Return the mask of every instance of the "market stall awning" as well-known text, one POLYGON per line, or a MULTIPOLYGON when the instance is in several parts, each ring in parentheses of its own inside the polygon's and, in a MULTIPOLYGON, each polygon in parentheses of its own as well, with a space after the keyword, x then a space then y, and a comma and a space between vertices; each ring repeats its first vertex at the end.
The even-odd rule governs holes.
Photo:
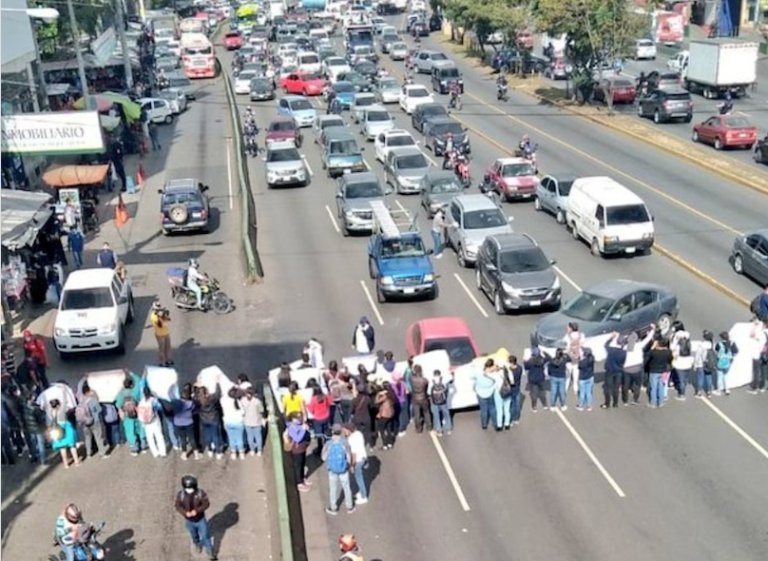
POLYGON ((29 245, 34 242, 40 229, 45 225, 52 213, 52 198, 49 194, 38 191, 34 192, 3 189, 0 193, 0 234, 2 238, 2 245, 8 249, 13 250, 29 245))
MULTIPOLYGON (((95 101, 96 105, 96 110, 100 112, 104 112, 109 110, 114 104, 113 100, 99 94, 91 95, 95 101)), ((81 97, 72 104, 75 109, 81 110, 86 108, 86 102, 85 98, 81 97)))
POLYGON ((109 92, 103 92, 99 95, 113 102, 121 105, 124 113, 128 120, 133 121, 139 119, 141 114, 141 106, 133 101, 127 96, 123 94, 107 91, 109 92))
POLYGON ((82 185, 94 185, 104 182, 110 166, 104 163, 103 165, 68 165, 57 167, 50 169, 43 174, 42 178, 45 184, 54 188, 59 188, 76 187, 82 185))

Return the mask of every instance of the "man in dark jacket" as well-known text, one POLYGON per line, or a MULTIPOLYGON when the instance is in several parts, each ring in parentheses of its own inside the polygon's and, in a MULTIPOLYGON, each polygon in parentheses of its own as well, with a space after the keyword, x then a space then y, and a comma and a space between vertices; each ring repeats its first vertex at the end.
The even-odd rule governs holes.
POLYGON ((412 410, 416 432, 422 433, 425 423, 428 431, 432 431, 432 426, 430 410, 430 404, 428 392, 429 386, 429 382, 424 376, 420 365, 414 365, 411 379, 411 396, 412 410))
POLYGON ((626 351, 624 348, 626 344, 626 336, 618 339, 618 333, 614 332, 605 344, 606 351, 605 368, 605 376, 603 386, 605 400, 601 408, 606 409, 610 407, 617 408, 619 400, 619 393, 620 385, 623 375, 623 370, 626 358, 626 351))
POLYGON ((208 522, 205 516, 205 512, 210 506, 209 500, 204 490, 200 489, 196 478, 191 475, 184 475, 181 480, 182 490, 176 495, 175 508, 185 519, 185 526, 191 537, 197 552, 201 553, 204 547, 211 561, 215 561, 217 557, 214 550, 208 526, 208 522))

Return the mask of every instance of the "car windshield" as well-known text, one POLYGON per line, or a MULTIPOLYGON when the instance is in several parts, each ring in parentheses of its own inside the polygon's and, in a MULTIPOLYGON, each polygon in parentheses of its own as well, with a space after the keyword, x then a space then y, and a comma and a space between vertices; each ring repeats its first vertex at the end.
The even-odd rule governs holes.
POLYGON ((183 87, 190 86, 192 82, 188 79, 179 77, 181 78, 170 78, 169 81, 171 87, 183 87))
POLYGON ((637 45, 641 47, 649 47, 654 45, 655 44, 651 41, 647 39, 643 40, 638 40, 637 45))
POLYGON ((739 116, 729 117, 729 118, 725 119, 725 127, 730 128, 751 127, 747 119, 739 116))
POLYGON ((448 68, 450 69, 445 69, 440 72, 440 77, 443 78, 456 78, 461 77, 457 68, 448 68))
POLYGON ((463 229, 468 230, 494 228, 506 225, 507 221, 502 212, 497 209, 487 209, 469 212, 464 213, 463 229))
POLYGON ((345 80, 353 83, 357 82, 358 83, 363 83, 368 84, 368 80, 360 74, 356 72, 349 72, 344 75, 345 80))
POLYGON ((272 82, 268 79, 263 77, 258 77, 260 78, 255 78, 251 80, 250 87, 254 89, 271 89, 272 82))
POLYGON ((318 57, 315 55, 302 55, 300 59, 301 64, 316 64, 320 62, 318 57))
POLYGON ((387 122, 391 120, 389 114, 385 111, 369 111, 366 118, 368 122, 387 122))
POLYGON ((371 48, 367 46, 357 46, 359 47, 355 47, 354 51, 355 55, 361 56, 365 56, 370 54, 373 52, 371 48))
POLYGON ((427 339, 424 343, 424 353, 436 350, 445 350, 449 356, 450 364, 455 365, 461 365, 469 363, 476 358, 476 354, 470 340, 466 337, 458 337, 454 338, 427 339))
POLYGON ((445 54, 441 53, 434 53, 430 55, 430 60, 435 61, 448 60, 448 58, 445 54))
POLYGON ((352 83, 346 82, 338 82, 332 87, 336 93, 350 93, 356 91, 355 87, 352 83))
POLYGON ((359 96, 361 97, 356 97, 354 102, 356 106, 362 107, 365 106, 370 106, 374 104, 376 100, 374 96, 359 96))
POLYGON ((573 184, 573 180, 560 180, 558 183, 558 188, 561 196, 568 196, 570 192, 571 188, 573 184))
POLYGON ((598 322, 603 320, 615 302, 612 299, 584 292, 578 296, 566 303, 562 311, 566 316, 585 321, 598 322))
POLYGON ((320 122, 320 128, 323 129, 330 127, 334 127, 345 126, 344 120, 340 118, 333 119, 326 119, 320 122))
POLYGON ((423 154, 413 154, 399 157, 396 160, 396 168, 400 170, 415 169, 425 168, 428 165, 425 157, 423 154))
POLYGON ((331 155, 354 155, 359 153, 359 150, 355 141, 355 140, 350 139, 348 140, 343 140, 335 141, 331 143, 330 152, 331 155))
POLYGON ((249 81, 255 77, 256 77, 256 75, 255 71, 245 71, 240 73, 238 77, 238 81, 249 81))
POLYGON ((334 57, 326 59, 326 64, 329 66, 346 66, 346 62, 343 58, 337 57, 334 57))
POLYGON ((383 34, 381 40, 384 43, 396 41, 398 40, 398 35, 396 34, 383 34))
POLYGON ((405 43, 399 42, 398 43, 394 43, 391 47, 392 50, 407 50, 407 46, 405 43))
POLYGON ((317 73, 307 73, 302 76, 304 81, 311 81, 322 80, 322 77, 317 73))
POLYGON ((295 111, 300 110, 310 110, 314 108, 312 106, 307 99, 297 99, 289 101, 289 105, 291 110, 295 111))
POLYGON ((387 80, 381 80, 379 83, 379 90, 386 90, 399 89, 399 85, 397 81, 393 79, 387 80))
POLYGON ((433 180, 430 186, 430 192, 434 194, 439 194, 458 193, 462 191, 462 188, 457 179, 451 178, 441 178, 439 179, 433 180))
POLYGON ((298 150, 294 148, 285 148, 287 149, 269 150, 267 157, 267 162, 290 162, 297 161, 301 159, 301 157, 298 150))
POLYGON ((194 192, 186 191, 179 192, 172 192, 164 193, 162 199, 163 208, 177 204, 201 203, 201 200, 199 194, 194 192))
POLYGON ((632 205, 611 206, 606 209, 606 223, 609 225, 621 225, 641 223, 651 221, 646 207, 642 204, 634 204, 632 205))
POLYGON ((291 131, 295 130, 295 124, 291 121, 277 121, 271 123, 269 127, 269 131, 291 131))
POLYGON ((430 93, 426 88, 412 88, 408 90, 408 97, 419 98, 429 97, 430 93))
POLYGON ((109 287, 98 287, 96 288, 64 290, 61 306, 61 311, 76 310, 82 310, 98 308, 106 308, 114 306, 112 295, 109 287))
POLYGON ((463 130, 460 124, 451 122, 453 123, 442 123, 434 125, 432 129, 435 135, 445 135, 451 133, 455 135, 462 134, 463 130))
POLYGON ((367 63, 360 63, 355 65, 355 70, 361 73, 376 73, 377 69, 375 65, 371 63, 365 62, 367 63))
POLYGON ((347 199, 371 198, 384 196, 382 190, 379 184, 375 182, 362 182, 358 183, 347 184, 345 195, 347 199))
POLYGON ((509 164, 503 166, 501 173, 502 177, 521 177, 535 175, 535 172, 531 164, 527 162, 523 163, 509 164))
POLYGON ((613 82, 613 87, 616 88, 625 88, 634 87, 633 83, 627 80, 623 79, 614 79, 613 82))
POLYGON ((551 265, 539 247, 521 250, 517 250, 501 252, 499 256, 499 262, 501 273, 526 273, 543 271, 549 269, 551 265))
POLYGON ((393 135, 388 137, 387 142, 387 146, 392 147, 411 146, 415 146, 415 140, 409 135, 404 135, 393 135))
POLYGON ((424 256, 426 252, 422 240, 415 237, 409 237, 401 239, 396 239, 384 240, 382 246, 382 256, 387 258, 408 257, 419 257, 424 256))

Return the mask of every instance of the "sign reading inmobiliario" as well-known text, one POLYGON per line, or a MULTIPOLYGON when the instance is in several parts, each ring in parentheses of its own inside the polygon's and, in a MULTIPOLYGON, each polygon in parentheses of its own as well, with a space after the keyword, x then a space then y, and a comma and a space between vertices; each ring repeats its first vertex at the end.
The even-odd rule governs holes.
POLYGON ((98 113, 94 111, 88 112, 71 112, 37 113, 22 114, 2 117, 2 153, 28 154, 99 153, 104 151, 104 142, 98 113))

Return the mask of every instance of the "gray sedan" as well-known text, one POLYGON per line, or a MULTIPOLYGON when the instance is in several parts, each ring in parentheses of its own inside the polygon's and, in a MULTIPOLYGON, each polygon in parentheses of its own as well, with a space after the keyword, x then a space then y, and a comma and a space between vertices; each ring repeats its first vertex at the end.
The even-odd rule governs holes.
POLYGON ((370 172, 348 173, 338 179, 337 202, 337 212, 343 236, 348 236, 350 232, 370 232, 374 229, 373 212, 369 204, 376 200, 382 200, 390 192, 383 189, 376 174, 370 172))
POLYGON ((421 190, 421 204, 431 219, 440 208, 445 210, 453 199, 457 196, 463 193, 463 188, 456 174, 452 171, 434 168, 430 168, 421 181, 420 192, 421 190))
POLYGON ((393 186, 398 194, 417 193, 419 192, 421 180, 430 168, 430 163, 423 153, 418 148, 412 147, 404 147, 391 150, 384 165, 385 179, 386 183, 393 186))
POLYGON ((762 286, 768 286, 768 229, 761 229, 737 237, 734 242, 731 258, 731 263, 735 271, 739 274, 747 275, 756 281, 762 286))

